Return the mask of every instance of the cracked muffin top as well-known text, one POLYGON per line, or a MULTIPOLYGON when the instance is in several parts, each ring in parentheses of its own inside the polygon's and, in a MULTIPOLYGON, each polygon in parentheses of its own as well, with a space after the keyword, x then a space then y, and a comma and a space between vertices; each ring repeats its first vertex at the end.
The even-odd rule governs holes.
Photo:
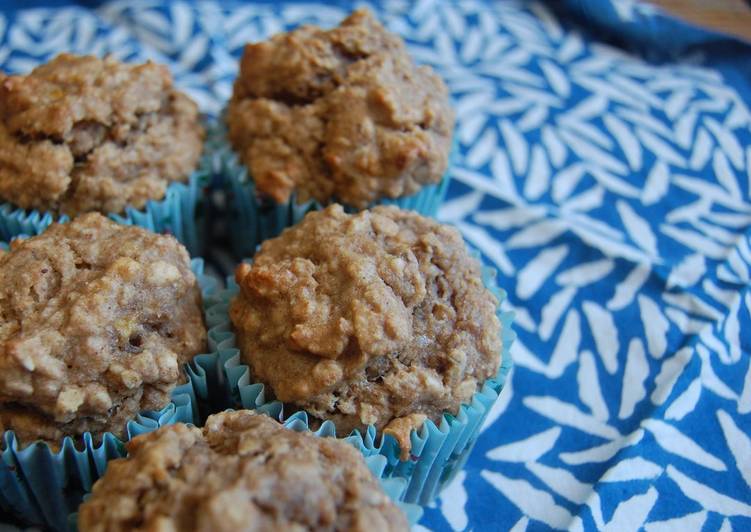
POLYGON ((182 366, 205 348, 206 332, 203 321, 200 290, 185 248, 171 236, 157 235, 140 228, 119 225, 92 212, 65 224, 53 224, 42 235, 11 243, 11 250, 0 257, 0 430, 14 430, 21 441, 27 443, 39 439, 55 444, 65 436, 77 437, 88 431, 96 438, 106 430, 123 437, 126 423, 142 410, 157 410, 165 407, 176 384, 186 381, 182 366))
POLYGON ((103 58, 61 54, 48 63, 38 67, 26 75, 0 75, 0 200, 10 202, 19 207, 72 215, 86 212, 123 213, 127 205, 141 210, 148 200, 158 200, 164 197, 166 188, 172 181, 185 181, 197 165, 202 149, 204 135, 195 103, 173 87, 171 76, 166 66, 149 63, 137 65, 121 63, 111 57, 103 58))
POLYGON ((348 444, 332 438, 320 438, 286 429, 268 417, 242 410, 211 415, 202 429, 182 424, 171 425, 138 437, 128 443, 128 458, 111 461, 105 475, 94 486, 92 496, 80 507, 78 525, 80 532, 147 530, 226 532, 247 531, 408 531, 406 517, 386 495, 358 452, 348 444))
POLYGON ((269 386, 278 400, 296 404, 318 418, 334 421, 340 435, 371 424, 396 436, 404 453, 409 447, 409 432, 428 418, 438 421, 444 411, 456 413, 461 403, 466 403, 485 380, 495 375, 500 363, 501 325, 496 315, 497 299, 482 283, 480 263, 469 255, 460 234, 454 229, 414 213, 392 207, 377 207, 354 215, 346 214, 338 204, 307 215, 302 222, 263 244, 251 264, 239 265, 235 274, 241 292, 231 301, 230 312, 244 360, 251 368, 253 377, 269 386))
POLYGON ((324 204, 334 199, 361 209, 379 198, 394 198, 415 194, 422 186, 440 181, 447 168, 454 119, 445 84, 429 67, 417 67, 411 60, 401 39, 388 31, 366 10, 358 10, 343 21, 340 26, 328 31, 307 24, 289 33, 276 35, 267 41, 246 46, 227 112, 229 139, 253 178, 259 193, 284 204, 295 191, 300 202, 313 198, 324 204))

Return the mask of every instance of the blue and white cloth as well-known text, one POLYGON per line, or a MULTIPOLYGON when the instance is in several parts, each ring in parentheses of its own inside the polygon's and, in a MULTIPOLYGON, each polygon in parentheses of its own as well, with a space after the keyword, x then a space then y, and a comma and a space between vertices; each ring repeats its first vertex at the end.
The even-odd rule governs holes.
MULTIPOLYGON (((392 0, 369 5, 391 29, 405 37, 416 60, 434 66, 449 84, 457 113, 460 151, 442 220, 455 224, 500 272, 499 283, 508 290, 519 338, 512 350, 517 365, 464 471, 425 514, 419 530, 535 530, 551 528, 622 530, 751 530, 751 230, 751 45, 689 27, 633 0, 483 1, 392 0)), ((305 22, 333 26, 355 5, 348 2, 231 4, 226 2, 164 3, 118 1, 91 8, 72 6, 45 8, 7 6, 0 20, 0 68, 21 73, 60 51, 111 53, 125 59, 152 59, 170 64, 178 82, 208 113, 217 113, 230 94, 243 44, 305 22)))

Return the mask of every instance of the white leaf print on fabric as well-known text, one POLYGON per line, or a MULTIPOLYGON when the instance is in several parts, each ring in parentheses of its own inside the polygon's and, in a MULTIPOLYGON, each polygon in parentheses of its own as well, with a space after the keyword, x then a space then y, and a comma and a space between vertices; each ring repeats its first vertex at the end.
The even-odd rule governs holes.
POLYGON ((704 122, 708 129, 714 136, 723 152, 732 162, 733 167, 741 170, 744 166, 744 154, 743 149, 735 136, 731 133, 717 121, 711 117, 705 117, 704 122))
POLYGON ((688 388, 679 395, 671 404, 666 411, 664 417, 669 420, 680 420, 693 411, 699 400, 701 392, 701 379, 699 377, 690 384, 688 388))
POLYGON ((599 436, 608 439, 615 439, 620 437, 620 433, 616 429, 597 419, 590 415, 584 413, 571 404, 565 403, 553 397, 529 396, 522 400, 525 406, 543 416, 563 425, 575 428, 583 432, 599 436))
POLYGON ((488 128, 473 146, 466 156, 464 161, 466 165, 472 168, 478 168, 488 163, 494 155, 498 142, 496 133, 494 129, 488 128))
POLYGON ((712 367, 710 352, 704 345, 697 344, 696 350, 701 360, 701 371, 700 376, 703 386, 717 395, 726 399, 733 400, 738 400, 737 394, 732 390, 721 380, 717 376, 712 367))
POLYGON ((511 347, 512 358, 516 366, 524 367, 534 372, 544 374, 547 370, 547 366, 525 346, 519 338, 517 338, 511 347))
POLYGON ((528 299, 532 297, 555 270, 568 254, 569 248, 566 244, 554 247, 546 249, 542 251, 520 271, 517 277, 517 282, 516 293, 522 299, 528 299))
POLYGON ((583 303, 583 309, 588 321, 599 354, 608 373, 615 374, 618 368, 618 353, 620 346, 618 338, 618 332, 611 313, 593 302, 588 301, 583 303))
POLYGON ((637 457, 623 459, 606 471, 601 477, 600 482, 624 482, 636 480, 648 480, 656 478, 663 473, 663 468, 653 462, 637 456, 637 457))
POLYGON ((544 374, 550 378, 557 378, 561 376, 569 365, 577 359, 581 336, 580 318, 578 313, 575 309, 571 309, 567 314, 562 331, 559 337, 549 361, 548 365, 544 374))
POLYGON ((568 230, 566 225, 559 220, 555 219, 546 219, 537 223, 530 225, 514 234, 506 243, 507 249, 512 249, 536 247, 549 243, 568 230))
POLYGON ((466 473, 462 471, 457 474, 455 479, 444 489, 439 498, 441 511, 453 530, 466 530, 468 523, 468 518, 464 509, 467 499, 467 494, 464 485, 466 473))
POLYGON ((712 150, 714 143, 707 130, 703 128, 699 128, 698 131, 689 163, 690 168, 694 170, 699 170, 703 169, 711 158, 712 150))
POLYGON ((724 435, 725 439, 732 454, 735 459, 736 465, 747 485, 751 488, 751 439, 747 433, 740 429, 731 416, 726 412, 722 410, 718 410, 716 414, 724 435))
POLYGON ((658 359, 662 358, 667 349, 667 335, 669 328, 669 323, 660 310, 657 304, 647 296, 639 295, 637 299, 642 323, 647 341, 648 350, 651 356, 658 359))
POLYGON ((567 154, 567 151, 565 146, 551 126, 545 125, 542 129, 542 142, 548 152, 552 165, 556 168, 562 167, 565 162, 567 154))
POLYGON ((598 419, 606 422, 610 416, 600 387, 595 360, 591 352, 583 351, 579 358, 579 369, 577 373, 577 381, 580 399, 590 410, 593 416, 598 419))
POLYGON ((560 435, 562 430, 560 427, 554 427, 541 433, 529 437, 523 440, 510 443, 495 448, 487 453, 487 457, 493 460, 511 462, 533 462, 539 460, 543 455, 552 450, 560 435))
POLYGON ((614 269, 614 263, 612 260, 604 259, 603 260, 595 261, 575 266, 557 275, 555 279, 559 285, 566 286, 580 287, 598 282, 609 274, 614 269))
POLYGON ((626 530, 637 530, 646 521, 647 517, 657 501, 658 493, 654 487, 650 487, 646 493, 642 495, 636 495, 618 505, 611 520, 606 525, 603 532, 616 532, 626 530))
POLYGON ((499 127, 505 143, 508 149, 515 175, 522 175, 526 172, 529 155, 529 150, 528 143, 515 126, 508 120, 502 120, 499 127))
POLYGON ((642 218, 624 201, 619 200, 616 204, 616 208, 629 235, 639 246, 653 256, 658 256, 657 244, 657 240, 650 228, 650 225, 642 218))
POLYGON ((689 287, 694 285, 702 278, 706 271, 706 261, 704 256, 700 254, 693 254, 688 256, 670 271, 667 281, 667 288, 670 289, 676 287, 689 287))
POLYGON ((741 192, 736 178, 725 153, 718 148, 714 150, 713 159, 713 170, 719 182, 734 198, 741 199, 741 192))
POLYGON ((649 174, 643 191, 641 197, 642 202, 646 205, 652 205, 662 199, 669 189, 670 181, 670 172, 668 166, 662 161, 657 158, 649 174))
POLYGON ((648 267, 641 265, 637 265, 622 282, 617 285, 614 295, 607 303, 607 308, 612 311, 618 311, 628 306, 633 300, 636 294, 641 288, 649 277, 651 271, 648 267))
POLYGON ((630 340, 626 361, 621 396, 620 410, 618 415, 621 420, 630 417, 634 412, 634 408, 641 400, 645 398, 647 392, 644 384, 649 374, 649 366, 644 351, 643 343, 637 338, 630 340))
POLYGON ((561 69, 551 61, 543 60, 540 62, 540 66, 551 87, 552 87, 559 96, 566 98, 570 95, 571 89, 568 79, 561 69))
POLYGON ((725 471, 728 469, 721 460, 703 449, 690 438, 671 425, 657 419, 649 418, 643 424, 644 428, 648 429, 653 435, 657 443, 665 450, 679 456, 703 466, 716 471, 725 471))
MULTIPOLYGON (((751 364, 750 364, 746 375, 744 381, 744 386, 742 392, 738 401, 738 412, 741 414, 747 414, 751 412, 751 364)), ((717 380, 720 384, 722 382, 717 379, 717 380)))
POLYGON ((672 465, 668 465, 666 470, 668 475, 678 486, 683 493, 689 498, 697 502, 704 508, 709 511, 731 516, 737 515, 751 517, 751 506, 720 493, 715 490, 692 479, 672 465))
MULTIPOLYGON (((541 314, 541 319, 539 327, 539 335, 544 340, 549 340, 564 311, 569 307, 577 291, 575 286, 570 286, 559 291, 551 297, 547 304, 543 308, 541 314)), ((556 277, 556 281, 561 285, 560 280, 556 277)))
POLYGON ((638 443, 641 441, 644 435, 644 430, 640 428, 631 433, 627 436, 605 444, 594 447, 581 451, 560 453, 560 457, 563 462, 572 465, 576 465, 607 462, 622 449, 638 443))
POLYGON ((560 171, 557 175, 553 183, 552 192, 553 199, 557 202, 561 202, 568 198, 577 186, 585 173, 585 166, 580 163, 575 163, 560 171))
POLYGON ((605 189, 600 186, 595 186, 590 189, 568 199, 560 206, 561 212, 570 211, 588 211, 602 206, 605 195, 605 189))
POLYGON ((526 515, 516 522, 509 532, 525 532, 528 528, 529 523, 529 519, 526 515))
MULTIPOLYGON (((642 166, 642 151, 640 143, 626 124, 613 114, 606 113, 603 119, 606 126, 617 141, 627 160, 632 171, 640 170, 642 166)), ((651 176, 655 172, 654 168, 646 183, 655 182, 651 185, 646 185, 645 190, 650 190, 649 194, 644 192, 642 196, 644 202, 648 204, 656 201, 662 196, 659 192, 667 181, 660 174, 656 179, 651 176), (645 198, 649 196, 649 201, 645 198)))
POLYGON ((655 379, 655 386, 651 398, 652 403, 656 405, 662 405, 671 393, 678 379, 692 358, 693 351, 691 347, 686 347, 681 349, 674 355, 663 362, 659 373, 655 379))
POLYGON ((477 211, 480 204, 484 196, 481 192, 475 191, 446 202, 442 204, 439 210, 439 220, 447 222, 456 221, 460 220, 477 211))
POLYGON ((513 380, 514 368, 512 368, 507 376, 505 385, 498 398, 491 408, 480 430, 481 433, 491 426, 507 409, 514 395, 513 384, 513 380))
POLYGON ((488 471, 482 471, 481 476, 496 488, 499 492, 516 506, 528 517, 541 522, 553 528, 560 529, 573 519, 571 513, 563 507, 556 504, 552 496, 545 491, 533 487, 526 481, 507 478, 499 473, 488 471))
POLYGON ((537 462, 530 462, 526 464, 528 469, 553 491, 562 497, 576 504, 582 504, 586 502, 590 493, 592 492, 592 485, 581 482, 571 473, 564 469, 550 467, 537 462))
POLYGON ((549 188, 549 182, 551 175, 551 170, 546 153, 543 147, 539 145, 535 145, 532 149, 532 159, 529 173, 526 180, 524 191, 524 196, 532 200, 539 199, 545 191, 549 188))
POLYGON ((675 518, 662 521, 653 521, 644 525, 646 532, 670 532, 684 530, 702 530, 708 515, 706 511, 700 511, 675 518))

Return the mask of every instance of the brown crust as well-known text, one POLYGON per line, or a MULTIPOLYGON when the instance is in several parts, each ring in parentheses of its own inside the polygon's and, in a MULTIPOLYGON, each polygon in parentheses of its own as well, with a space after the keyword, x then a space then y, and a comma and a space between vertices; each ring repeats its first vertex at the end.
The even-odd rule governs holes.
POLYGON ((445 411, 456 413, 485 380, 496 374, 501 360, 500 323, 495 313, 497 300, 483 285, 478 261, 470 257, 458 232, 431 219, 391 207, 379 207, 350 216, 337 205, 307 215, 301 223, 285 231, 280 237, 264 242, 252 265, 240 265, 235 274, 241 290, 230 305, 230 315, 237 333, 243 361, 251 366, 253 377, 268 385, 279 400, 296 404, 321 419, 333 420, 340 434, 371 424, 395 433, 406 448, 409 431, 427 417, 437 422, 445 411))
POLYGON ((140 65, 123 64, 112 58, 62 54, 28 74, 11 76, 0 74, 0 198, 25 209, 36 209, 72 215, 85 212, 122 213, 127 205, 141 209, 149 199, 158 200, 164 196, 167 185, 173 181, 184 181, 196 167, 202 149, 204 132, 200 124, 196 105, 184 94, 175 90, 167 67, 148 62, 140 65))
POLYGON ((0 430, 12 429, 25 444, 40 438, 56 445, 66 435, 77 437, 89 430, 96 437, 107 430, 123 437, 126 423, 142 410, 157 410, 165 407, 175 386, 186 379, 181 367, 205 348, 206 337, 198 283, 190 268, 188 253, 172 236, 157 235, 140 228, 119 225, 94 212, 64 224, 53 224, 40 236, 13 243, 11 251, 0 257, 0 430))
POLYGON ((401 39, 390 33, 366 10, 358 10, 345 19, 339 27, 327 31, 311 26, 303 26, 289 33, 276 35, 268 41, 246 45, 227 115, 230 141, 249 170, 260 193, 284 204, 295 190, 301 202, 311 197, 325 204, 334 199, 361 208, 380 198, 412 195, 425 185, 438 182, 446 171, 454 119, 445 85, 429 67, 415 67, 401 39))
POLYGON ((330 438, 317 438, 311 434, 292 432, 267 417, 245 410, 211 415, 203 429, 180 424, 165 427, 134 439, 128 444, 129 458, 110 462, 105 476, 95 484, 92 496, 80 508, 78 525, 81 532, 154 530, 235 532, 239 530, 267 531, 286 530, 355 531, 363 532, 409 530, 405 517, 384 493, 357 451, 346 443, 330 438))

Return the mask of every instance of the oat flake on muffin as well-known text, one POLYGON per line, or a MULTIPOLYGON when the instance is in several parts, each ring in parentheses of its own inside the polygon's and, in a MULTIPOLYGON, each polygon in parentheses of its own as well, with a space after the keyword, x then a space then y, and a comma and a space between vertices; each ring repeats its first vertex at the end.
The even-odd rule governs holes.
POLYGON ((126 422, 145 410, 158 410, 165 407, 176 384, 186 381, 182 366, 205 349, 206 331, 204 327, 200 291, 186 249, 172 237, 154 234, 140 228, 119 225, 93 212, 64 224, 54 224, 39 236, 12 243, 11 250, 0 257, 0 430, 13 430, 24 445, 41 439, 56 447, 64 436, 76 437, 90 431, 96 440, 105 431, 124 437, 126 422))
POLYGON ((147 530, 234 532, 249 531, 305 530, 366 532, 408 530, 406 518, 382 490, 357 451, 344 442, 289 430, 267 417, 244 410, 211 415, 203 429, 181 424, 172 425, 133 439, 128 445, 129 457, 111 462, 104 477, 95 484, 92 496, 80 508, 78 525, 80 532, 147 530))
POLYGON ((334 199, 360 209, 381 198, 394 198, 415 194, 422 186, 440 181, 447 168, 454 118, 445 84, 428 66, 417 67, 410 58, 402 39, 387 31, 367 10, 358 10, 345 19, 339 27, 329 30, 307 25, 262 42, 246 46, 226 116, 230 141, 249 171, 259 192, 279 203, 286 203, 294 191, 301 202, 313 198, 324 204, 334 199))
POLYGON ((307 215, 303 222, 263 244, 251 265, 243 264, 235 272, 240 291, 229 307, 244 362, 250 366, 253 377, 269 386, 277 399, 297 405, 318 418, 334 421, 340 435, 371 424, 397 436, 403 453, 409 449, 409 433, 427 418, 438 421, 444 412, 456 413, 461 403, 467 403, 485 380, 496 375, 500 362, 501 342, 496 298, 483 286, 480 263, 469 255, 459 232, 432 219, 391 207, 379 207, 350 216, 337 205, 307 215))
POLYGON ((111 57, 103 58, 62 54, 25 75, 0 75, 0 199, 22 208, 72 215, 87 212, 122 213, 128 205, 141 210, 148 200, 158 200, 164 197, 167 186, 174 181, 185 181, 197 165, 202 149, 204 133, 195 103, 173 87, 171 76, 166 66, 149 63, 135 65, 122 63, 111 57))

